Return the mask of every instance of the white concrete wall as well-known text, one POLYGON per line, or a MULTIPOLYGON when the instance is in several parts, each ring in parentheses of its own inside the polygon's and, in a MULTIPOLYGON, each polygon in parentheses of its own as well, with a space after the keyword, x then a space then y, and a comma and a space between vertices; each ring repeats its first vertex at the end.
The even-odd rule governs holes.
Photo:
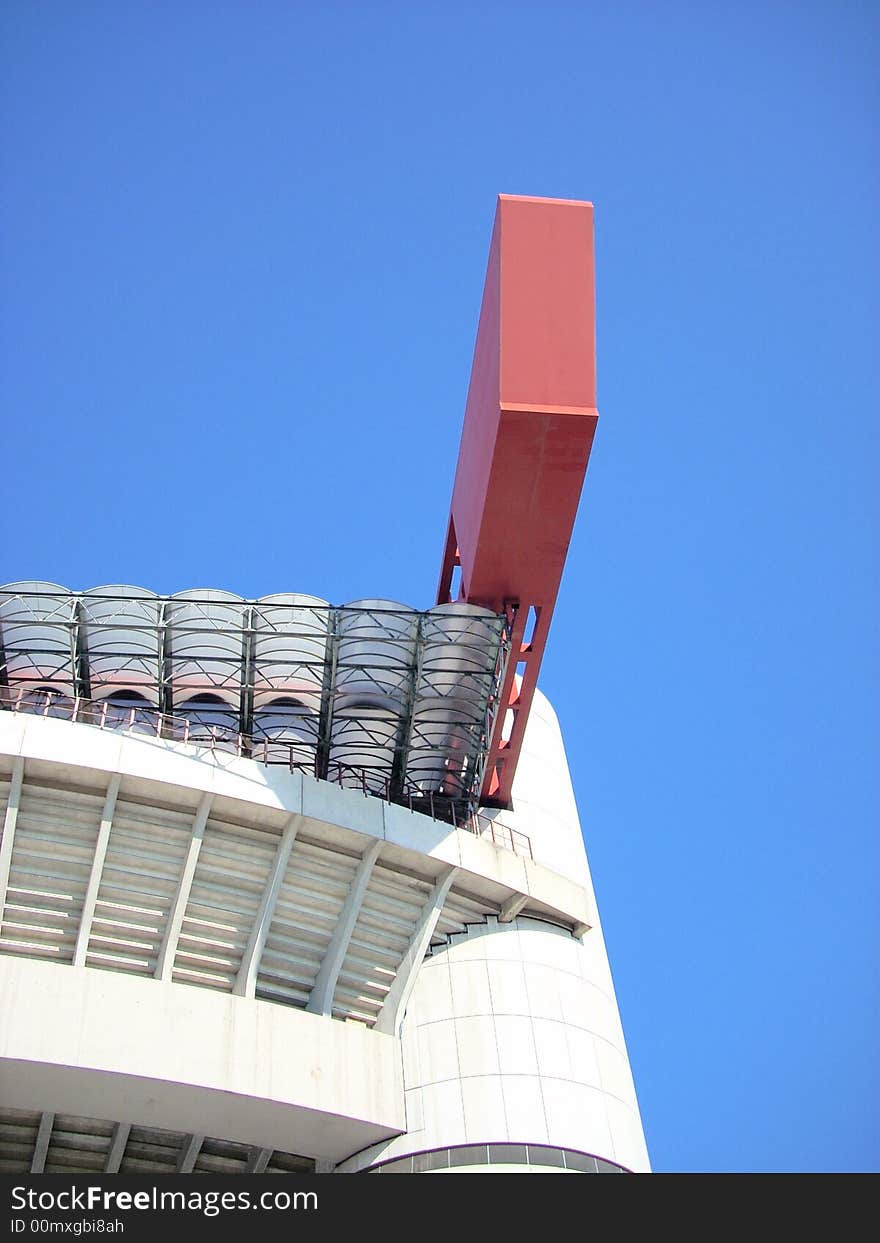
POLYGON ((540 691, 535 691, 512 790, 513 810, 496 812, 497 821, 527 834, 531 841, 535 860, 582 884, 590 884, 587 858, 559 722, 552 706, 540 691))
POLYGON ((447 1146, 491 1142, 535 1143, 577 1149, 641 1172, 649 1168, 636 1099, 615 999, 594 980, 595 954, 565 931, 534 920, 518 919, 508 924, 475 925, 423 964, 408 1010, 402 1034, 408 1133, 362 1155, 352 1168, 447 1146))
POLYGON ((201 793, 211 793, 216 800, 232 800, 242 814, 248 810, 252 824, 282 824, 289 813, 300 813, 316 825, 347 830, 351 847, 362 851, 369 840, 379 839, 414 855, 422 855, 527 895, 559 914, 592 925, 595 914, 582 874, 566 872, 548 859, 537 863, 443 822, 303 774, 218 752, 215 756, 202 748, 177 742, 101 730, 93 726, 20 713, 0 712, 0 764, 9 773, 13 757, 24 756, 27 773, 33 768, 47 780, 82 785, 99 774, 122 773, 127 791, 148 800, 157 797, 160 782, 168 788, 160 797, 195 808, 201 793), (52 765, 51 772, 40 768, 41 761, 52 765))
POLYGON ((0 1098, 7 1107, 107 1118, 220 1137, 336 1161, 365 1145, 405 1129, 405 1118, 398 1041, 355 1023, 344 1023, 295 1009, 193 987, 95 970, 0 956, 0 1098))
POLYGON ((514 809, 499 816, 531 838, 535 863, 407 811, 301 776, 172 744, 104 733, 88 726, 0 713, 0 753, 25 756, 25 769, 81 784, 87 774, 121 772, 129 789, 152 798, 158 782, 196 805, 200 790, 251 808, 254 824, 295 811, 334 835, 352 834, 356 842, 384 838, 385 849, 464 868, 470 887, 482 879, 590 926, 582 938, 535 918, 472 925, 422 965, 404 1020, 401 1041, 329 1019, 203 989, 24 960, 0 960, 3 1076, 0 1090, 13 1107, 60 1110, 220 1135, 339 1161, 352 1170, 407 1154, 460 1144, 502 1142, 546 1144, 583 1151, 637 1171, 650 1168, 559 726, 550 704, 536 694, 514 787, 514 809), (308 1128, 311 1147, 296 1138, 296 1127, 308 1128))

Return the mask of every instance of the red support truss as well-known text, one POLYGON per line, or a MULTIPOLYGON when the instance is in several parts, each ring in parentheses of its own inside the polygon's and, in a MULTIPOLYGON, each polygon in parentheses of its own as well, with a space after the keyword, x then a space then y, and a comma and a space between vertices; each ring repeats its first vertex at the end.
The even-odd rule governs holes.
POLYGON ((507 613, 512 625, 512 648, 485 771, 481 800, 486 805, 509 806, 514 774, 570 540, 596 425, 593 214, 591 203, 501 195, 496 212, 438 592, 438 603, 450 600, 456 565, 462 569, 457 598, 507 613))

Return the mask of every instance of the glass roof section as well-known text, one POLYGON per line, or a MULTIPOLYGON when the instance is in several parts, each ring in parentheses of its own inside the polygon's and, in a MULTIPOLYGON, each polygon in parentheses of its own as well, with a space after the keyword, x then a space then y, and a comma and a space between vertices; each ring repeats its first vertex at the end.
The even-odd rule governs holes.
POLYGON ((365 599, 338 606, 313 596, 292 593, 247 600, 223 590, 193 589, 164 598, 137 586, 111 585, 76 593, 53 583, 30 581, 0 586, 0 706, 22 706, 22 694, 48 695, 86 705, 75 713, 79 721, 114 713, 162 737, 227 749, 414 806, 429 798, 435 813, 445 804, 463 810, 476 806, 509 646, 506 618, 474 604, 446 602, 421 613, 391 600, 365 599))

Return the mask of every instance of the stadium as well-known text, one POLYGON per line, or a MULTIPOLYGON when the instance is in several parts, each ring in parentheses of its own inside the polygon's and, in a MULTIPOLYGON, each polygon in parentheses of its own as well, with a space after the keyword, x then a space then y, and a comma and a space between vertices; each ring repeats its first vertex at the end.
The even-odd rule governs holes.
POLYGON ((387 599, 361 599, 339 604, 293 592, 250 599, 203 587, 165 596, 128 584, 79 589, 33 580, 0 587, 0 1007, 0 1171, 12 1173, 646 1172, 649 1162, 559 723, 537 682, 596 425, 592 207, 588 203, 500 196, 496 213, 460 449, 434 605, 421 611, 387 599))

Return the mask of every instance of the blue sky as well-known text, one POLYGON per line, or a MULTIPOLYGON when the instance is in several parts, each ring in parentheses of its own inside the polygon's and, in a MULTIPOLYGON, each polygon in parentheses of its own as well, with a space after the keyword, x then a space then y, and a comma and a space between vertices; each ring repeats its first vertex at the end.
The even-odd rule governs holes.
POLYGON ((35 577, 77 588, 126 581, 164 592, 214 585, 252 596, 295 589, 341 602, 379 594, 424 608, 433 603, 496 195, 500 192, 591 199, 596 205, 599 428, 540 682, 562 720, 652 1158, 657 1170, 878 1170, 878 1107, 878 570, 876 486, 878 451, 877 79, 873 59, 880 17, 873 3, 326 3, 7 3, 2 7, 0 66, 0 313, 5 493, 1 581, 35 577))

